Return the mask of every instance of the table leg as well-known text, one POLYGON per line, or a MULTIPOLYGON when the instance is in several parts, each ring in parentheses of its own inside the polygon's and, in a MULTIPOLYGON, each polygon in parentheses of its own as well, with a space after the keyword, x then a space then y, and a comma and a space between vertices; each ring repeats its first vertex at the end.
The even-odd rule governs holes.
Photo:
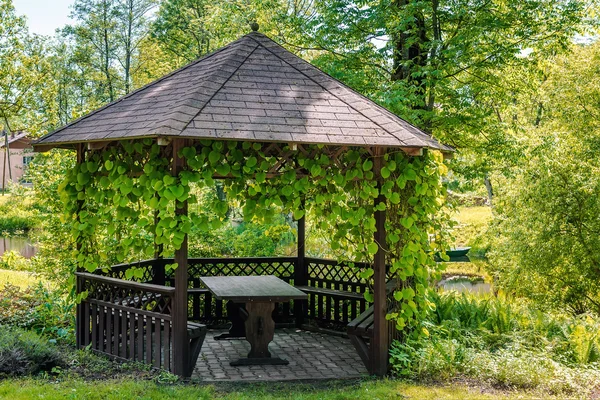
POLYGON ((246 340, 250 343, 251 347, 248 357, 231 362, 230 365, 234 366, 245 365, 287 365, 289 361, 276 357, 272 357, 268 349, 268 344, 273 340, 275 324, 272 317, 272 313, 274 308, 274 303, 253 302, 245 303, 248 316, 245 322, 246 334, 246 340))
POLYGON ((228 301, 226 305, 228 317, 231 322, 231 326, 228 333, 224 333, 220 335, 214 337, 215 340, 234 339, 242 339, 246 338, 245 321, 247 317, 247 312, 243 309, 242 304, 236 303, 232 301, 228 301))

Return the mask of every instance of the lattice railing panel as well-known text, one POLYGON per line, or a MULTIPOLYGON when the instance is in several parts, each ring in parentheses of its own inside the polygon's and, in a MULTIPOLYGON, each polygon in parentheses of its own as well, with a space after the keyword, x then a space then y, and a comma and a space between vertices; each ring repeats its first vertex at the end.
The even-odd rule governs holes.
POLYGON ((94 273, 98 275, 125 280, 130 280, 145 283, 155 282, 155 264, 162 262, 159 260, 146 260, 128 264, 121 264, 106 268, 96 270, 94 273), (128 279, 126 274, 129 269, 135 269, 139 275, 140 270, 142 274, 141 277, 137 276, 134 276, 128 279))

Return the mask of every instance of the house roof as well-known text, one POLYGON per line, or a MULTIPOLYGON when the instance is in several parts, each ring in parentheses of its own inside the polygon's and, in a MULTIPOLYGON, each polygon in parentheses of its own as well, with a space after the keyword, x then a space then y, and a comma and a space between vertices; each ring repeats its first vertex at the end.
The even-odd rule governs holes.
MULTIPOLYGON (((17 131, 9 134, 8 138, 9 148, 22 149, 28 147, 30 147, 31 139, 28 138, 29 133, 24 131, 17 131)), ((5 132, 0 132, 0 148, 4 148, 6 144, 5 132)))
POLYGON ((67 147, 79 143, 153 137, 171 137, 308 144, 321 144, 363 146, 382 146, 412 148, 431 148, 449 152, 453 149, 438 142, 429 135, 288 51, 261 33, 253 32, 236 41, 45 136, 34 143, 34 148, 67 147))

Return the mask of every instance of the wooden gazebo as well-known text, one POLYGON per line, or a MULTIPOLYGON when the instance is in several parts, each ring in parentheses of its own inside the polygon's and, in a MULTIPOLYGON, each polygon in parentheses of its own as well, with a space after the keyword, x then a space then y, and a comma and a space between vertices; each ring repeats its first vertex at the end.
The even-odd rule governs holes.
MULTIPOLYGON (((375 179, 381 176, 381 166, 385 152, 401 150, 408 157, 420 157, 428 149, 450 152, 450 148, 439 143, 430 136, 309 64, 258 32, 253 32, 236 41, 39 139, 34 145, 36 151, 64 148, 76 150, 79 165, 103 154, 121 143, 158 144, 175 177, 187 166, 181 150, 186 147, 201 148, 215 141, 251 142, 261 153, 279 160, 268 172, 267 179, 280 173, 283 167, 294 163, 297 153, 309 158, 318 152, 335 161, 347 151, 359 149, 373 159, 375 179)), ((371 373, 382 375, 387 372, 389 342, 393 329, 386 319, 387 306, 385 233, 386 211, 379 208, 374 214, 376 225, 375 242, 379 245, 372 264, 358 263, 349 264, 305 256, 305 217, 298 219, 298 251, 295 257, 218 259, 188 258, 187 235, 175 249, 174 259, 162 258, 159 245, 153 259, 111 266, 103 265, 93 273, 84 272, 85 259, 79 259, 80 269, 77 273, 78 292, 86 294, 77 310, 77 344, 115 357, 146 362, 184 376, 190 375, 202 341, 202 325, 220 325, 227 319, 227 309, 200 284, 198 277, 216 275, 275 275, 309 294, 309 300, 278 305, 274 318, 278 325, 292 324, 312 329, 345 331, 347 325, 370 309, 363 295, 369 284, 357 272, 363 267, 373 267, 372 285, 374 294, 369 334, 354 343, 371 373), (165 267, 174 262, 179 266, 174 270, 165 267), (133 276, 127 273, 133 268, 137 271, 133 276)), ((175 199, 177 215, 187 214, 187 201, 175 199)), ((311 175, 299 165, 293 165, 298 177, 311 175)), ((216 178, 228 178, 227 174, 214 173, 216 178)))

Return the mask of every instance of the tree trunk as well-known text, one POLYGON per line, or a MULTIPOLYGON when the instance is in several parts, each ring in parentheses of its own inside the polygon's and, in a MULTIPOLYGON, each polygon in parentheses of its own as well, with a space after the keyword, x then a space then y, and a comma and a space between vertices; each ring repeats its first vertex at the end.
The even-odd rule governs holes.
POLYGON ((493 189, 491 181, 487 172, 484 178, 484 183, 486 187, 488 195, 488 201, 490 206, 492 206, 493 196, 493 189))
MULTIPOLYGON (((393 44, 393 67, 391 77, 392 81, 402 80, 415 88, 419 100, 411 106, 416 109, 427 109, 428 99, 425 80, 422 74, 413 74, 426 66, 428 61, 428 48, 427 44, 428 40, 426 32, 425 19, 423 15, 416 10, 412 16, 412 21, 405 26, 399 26, 391 32, 391 36, 393 44)), ((398 13, 403 15, 404 19, 408 17, 402 10, 408 8, 413 0, 395 0, 392 4, 398 13)))

